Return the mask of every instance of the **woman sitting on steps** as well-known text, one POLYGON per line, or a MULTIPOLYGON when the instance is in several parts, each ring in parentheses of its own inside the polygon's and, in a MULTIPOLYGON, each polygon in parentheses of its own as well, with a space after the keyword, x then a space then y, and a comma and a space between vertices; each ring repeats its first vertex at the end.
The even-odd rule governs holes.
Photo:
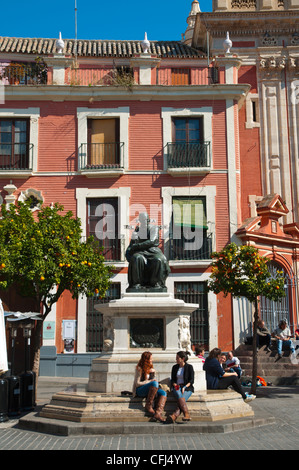
POLYGON ((194 391, 194 370, 192 365, 187 363, 190 353, 183 351, 179 351, 176 356, 176 364, 172 368, 171 379, 172 391, 174 395, 177 400, 177 407, 175 411, 168 417, 171 422, 175 422, 181 413, 183 413, 183 421, 190 421, 191 419, 186 402, 190 397, 194 391))
POLYGON ((167 399, 167 393, 163 390, 159 388, 159 383, 155 378, 157 373, 153 367, 152 358, 152 352, 147 351, 141 354, 141 358, 138 363, 136 368, 133 389, 133 395, 140 397, 147 397, 146 401, 145 410, 152 418, 155 421, 166 422, 162 415, 167 399), (156 409, 153 408, 153 402, 157 394, 158 399, 156 409))
POLYGON ((232 386, 234 390, 242 396, 244 402, 248 403, 255 399, 255 395, 251 395, 245 392, 238 377, 236 372, 226 372, 220 364, 219 360, 221 355, 221 351, 219 348, 215 348, 210 351, 210 353, 203 366, 203 369, 206 373, 207 390, 216 389, 221 390, 226 389, 230 386, 232 386))

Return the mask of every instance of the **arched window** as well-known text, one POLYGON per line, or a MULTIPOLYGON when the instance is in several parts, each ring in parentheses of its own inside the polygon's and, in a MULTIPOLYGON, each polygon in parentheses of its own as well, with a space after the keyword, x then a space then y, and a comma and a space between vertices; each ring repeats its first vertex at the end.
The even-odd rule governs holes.
POLYGON ((276 302, 270 300, 263 296, 260 297, 260 316, 264 321, 271 333, 277 327, 280 320, 286 320, 289 326, 290 324, 290 314, 292 307, 291 303, 292 301, 291 291, 292 287, 292 283, 290 278, 282 266, 278 262, 272 261, 268 263, 268 268, 274 278, 277 271, 284 271, 285 277, 285 288, 286 296, 280 301, 276 302))

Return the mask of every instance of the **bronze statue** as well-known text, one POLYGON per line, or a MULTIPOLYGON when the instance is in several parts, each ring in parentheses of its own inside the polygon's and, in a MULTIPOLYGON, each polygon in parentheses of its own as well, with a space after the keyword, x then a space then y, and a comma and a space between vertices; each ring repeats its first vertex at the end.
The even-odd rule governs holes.
POLYGON ((138 225, 132 235, 131 241, 126 251, 126 258, 129 263, 128 274, 128 278, 129 286, 127 290, 136 292, 145 290, 162 291, 166 291, 165 282, 170 272, 170 269, 166 258, 159 248, 159 230, 157 226, 150 224, 150 220, 147 213, 140 213, 139 218, 140 225, 138 225))

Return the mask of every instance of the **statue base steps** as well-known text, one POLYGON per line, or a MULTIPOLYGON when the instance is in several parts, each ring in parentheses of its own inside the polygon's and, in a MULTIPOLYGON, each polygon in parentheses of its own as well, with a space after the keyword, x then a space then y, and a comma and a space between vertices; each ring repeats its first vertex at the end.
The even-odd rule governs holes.
MULTIPOLYGON (((145 414, 145 399, 134 397, 122 396, 118 394, 107 393, 77 392, 65 391, 54 394, 50 403, 44 406, 39 414, 40 417, 49 418, 57 420, 71 421, 80 423, 89 422, 148 422, 151 418, 145 414)), ((254 413, 250 405, 245 403, 240 395, 233 391, 228 390, 220 391, 209 391, 202 393, 194 393, 187 402, 188 408, 193 422, 210 422, 228 420, 254 416, 254 413)), ((176 401, 172 395, 169 395, 167 401, 164 412, 165 418, 175 410, 176 406, 176 401)), ((182 421, 182 415, 178 418, 177 422, 182 421)))

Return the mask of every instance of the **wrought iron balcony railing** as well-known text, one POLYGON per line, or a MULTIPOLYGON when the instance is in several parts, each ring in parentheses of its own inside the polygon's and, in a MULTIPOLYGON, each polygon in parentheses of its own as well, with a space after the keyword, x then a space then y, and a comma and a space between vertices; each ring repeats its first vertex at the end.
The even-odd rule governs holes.
POLYGON ((212 248, 212 234, 207 235, 203 233, 202 236, 202 240, 199 241, 200 248, 196 249, 192 249, 192 240, 187 240, 183 237, 179 239, 170 239, 170 251, 169 260, 183 260, 187 261, 194 260, 207 260, 211 258, 212 248))
POLYGON ((79 169, 84 170, 92 170, 115 169, 119 169, 124 167, 124 157, 124 142, 116 142, 114 143, 90 143, 92 144, 85 143, 81 144, 79 148, 79 169))
POLYGON ((167 162, 168 168, 209 168, 211 165, 210 142, 205 142, 203 143, 167 143, 167 162))
POLYGON ((14 170, 32 170, 33 154, 33 149, 34 145, 29 143, 16 143, 12 144, 6 143, 0 143, 0 171, 7 170, 13 171, 14 170))
POLYGON ((42 61, 34 63, 13 63, 0 67, 0 79, 2 79, 4 85, 43 85, 47 84, 48 76, 48 70, 46 64, 42 61))

